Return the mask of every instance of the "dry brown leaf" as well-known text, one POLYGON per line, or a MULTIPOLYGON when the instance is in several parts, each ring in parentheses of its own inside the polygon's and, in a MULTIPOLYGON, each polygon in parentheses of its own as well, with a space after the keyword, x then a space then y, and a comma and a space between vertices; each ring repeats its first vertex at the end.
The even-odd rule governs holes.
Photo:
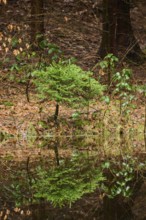
POLYGON ((105 74, 105 73, 101 68, 99 71, 99 75, 102 76, 106 75, 105 74))
POLYGON ((0 3, 7 4, 7 0, 0 0, 0 3))
POLYGON ((65 16, 64 19, 67 23, 68 21, 68 17, 65 16))

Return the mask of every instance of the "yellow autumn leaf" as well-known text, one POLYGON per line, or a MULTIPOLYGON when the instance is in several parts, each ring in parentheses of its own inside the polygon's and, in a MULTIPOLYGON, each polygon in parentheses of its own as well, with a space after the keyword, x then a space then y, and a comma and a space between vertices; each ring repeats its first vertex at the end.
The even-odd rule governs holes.
POLYGON ((28 50, 30 46, 27 42, 25 45, 28 50))
POLYGON ((4 216, 3 215, 3 211, 0 212, 0 217, 4 216))
POLYGON ((6 43, 1 44, 4 46, 2 47, 6 47, 6 43))
POLYGON ((5 215, 3 219, 3 220, 7 220, 7 215, 5 215))
POLYGON ((102 76, 106 75, 105 74, 105 73, 101 68, 99 71, 99 75, 102 76))
POLYGON ((10 214, 10 210, 8 208, 6 211, 7 216, 8 215, 10 214))
POLYGON ((20 37, 18 41, 20 44, 22 41, 22 39, 20 37))
POLYGON ((6 4, 7 2, 7 0, 0 0, 0 3, 2 3, 6 4))
POLYGON ((21 215, 24 215, 24 211, 22 209, 20 212, 21 215))
POLYGON ((27 217, 28 216, 31 214, 30 210, 27 210, 26 213, 27 217))
POLYGON ((12 24, 9 24, 7 27, 8 30, 11 31, 15 28, 14 27, 12 24))
POLYGON ((16 207, 14 209, 15 212, 20 212, 20 208, 16 207))
POLYGON ((19 53, 20 54, 19 50, 15 49, 13 52, 13 53, 16 57, 19 53))
POLYGON ((5 49, 6 54, 9 50, 9 48, 7 46, 5 49))
POLYGON ((18 26, 17 25, 17 30, 20 31, 20 27, 18 26))
POLYGON ((7 41, 10 43, 11 43, 12 39, 9 37, 7 41))

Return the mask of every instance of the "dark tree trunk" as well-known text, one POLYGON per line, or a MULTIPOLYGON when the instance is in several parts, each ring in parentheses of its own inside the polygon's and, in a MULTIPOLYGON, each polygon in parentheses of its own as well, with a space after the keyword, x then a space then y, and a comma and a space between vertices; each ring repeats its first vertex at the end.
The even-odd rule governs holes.
POLYGON ((37 48, 38 47, 40 42, 44 39, 44 0, 31 0, 31 42, 33 46, 37 48))
POLYGON ((134 35, 131 23, 130 14, 130 0, 103 0, 103 28, 102 41, 99 50, 99 54, 102 58, 108 54, 108 53, 112 53, 116 55, 121 58, 127 58, 134 61, 134 62, 138 62, 142 60, 143 58, 143 54, 137 41, 134 35))

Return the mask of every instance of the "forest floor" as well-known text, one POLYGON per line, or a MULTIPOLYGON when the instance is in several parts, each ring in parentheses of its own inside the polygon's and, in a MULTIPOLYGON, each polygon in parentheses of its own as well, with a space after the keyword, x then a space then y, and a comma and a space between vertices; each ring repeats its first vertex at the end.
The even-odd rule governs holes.
MULTIPOLYGON (((33 86, 30 90, 30 102, 27 102, 26 95, 26 87, 25 83, 15 82, 9 80, 10 72, 9 74, 9 69, 6 65, 0 71, 0 132, 14 137, 11 140, 9 139, 0 143, 0 156, 5 158, 10 156, 10 155, 18 161, 26 161, 33 151, 33 157, 43 156, 46 155, 46 151, 35 148, 30 148, 30 144, 27 140, 27 136, 29 132, 36 136, 44 134, 44 129, 40 121, 47 123, 48 117, 50 118, 49 131, 51 133, 55 133, 56 129, 53 125, 51 118, 54 112, 54 102, 50 101, 45 101, 44 103, 40 103, 37 98, 33 86), (19 144, 21 143, 24 147, 20 149, 19 144)), ((65 1, 54 0, 51 4, 46 2, 45 10, 46 14, 45 22, 46 28, 46 35, 49 41, 59 46, 67 58, 73 57, 77 58, 77 62, 84 70, 91 70, 98 60, 97 53, 101 37, 101 17, 99 5, 94 5, 93 1, 63 0, 65 1)), ((25 45, 24 38, 28 43, 30 30, 29 26, 30 12, 29 1, 25 0, 21 1, 12 1, 7 5, 0 8, 0 10, 2 15, 0 19, 0 32, 4 32, 6 37, 13 34, 22 39, 22 48, 24 43, 25 45), (16 30, 9 32, 7 28, 9 24, 12 24, 20 27, 19 33, 16 33, 16 30)), ((69 216, 76 216, 71 218, 73 219, 101 219, 101 216, 97 218, 99 211, 98 207, 100 206, 100 201, 96 199, 97 194, 93 194, 90 198, 85 197, 74 205, 72 209, 56 209, 56 215, 54 219, 71 219, 69 216), (76 210, 80 210, 79 214, 76 210), (66 213, 66 218, 63 214, 66 213)), ((143 51, 146 51, 146 15, 143 8, 139 8, 135 7, 131 13, 133 26, 135 34, 143 51)), ((137 99, 135 102, 136 108, 132 112, 132 118, 128 125, 127 131, 131 126, 136 129, 138 127, 140 134, 143 130, 144 118, 144 99, 141 95, 137 94, 137 99)), ((72 135, 78 127, 74 127, 70 119, 74 110, 70 109, 65 106, 62 106, 60 112, 60 121, 62 122, 57 132, 58 135, 72 135), (70 118, 65 125, 64 124, 64 118, 70 118)), ((132 65, 131 63, 130 67, 133 71, 133 75, 132 82, 137 85, 142 85, 146 84, 146 62, 140 66, 132 65)), ((113 106, 110 106, 111 111, 108 116, 108 120, 105 121, 105 126, 108 126, 112 133, 111 123, 117 121, 118 115, 117 108, 115 111, 114 105, 117 100, 113 100, 113 106)), ((92 110, 91 108, 90 120, 92 127, 81 125, 82 132, 91 132, 95 124, 94 120, 92 120, 92 110)), ((135 138, 134 142, 137 147, 134 153, 142 152, 145 153, 144 144, 139 144, 141 141, 141 136, 139 143, 135 138)), ((1 61, 12 54, 5 54, 4 49, 6 45, 0 44, 1 61)), ((107 107, 102 103, 98 102, 94 109, 104 111, 107 107)), ((71 150, 60 151, 62 157, 67 156, 71 154, 71 150)), ((106 78, 104 75, 102 81, 106 83, 106 78)), ((48 154, 54 156, 51 150, 48 154)), ((95 74, 98 74, 98 70, 96 70, 95 74)), ((114 124, 114 129, 117 125, 118 124, 114 124)), ((139 210, 138 206, 135 210, 139 210)), ((146 213, 143 213, 144 218, 146 213)), ((137 218, 137 220, 142 218, 137 218)))

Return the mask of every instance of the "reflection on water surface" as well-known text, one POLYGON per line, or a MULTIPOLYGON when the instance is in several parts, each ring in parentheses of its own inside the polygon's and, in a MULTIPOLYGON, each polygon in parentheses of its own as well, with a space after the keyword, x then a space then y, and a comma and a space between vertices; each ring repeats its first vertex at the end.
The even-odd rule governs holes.
MULTIPOLYGON (((91 134, 64 136, 53 136, 42 138, 28 136, 25 140, 20 138, 2 139, 0 151, 1 158, 0 161, 1 167, 0 171, 1 203, 1 213, 2 219, 39 219, 43 220, 60 219, 107 219, 107 214, 110 216, 108 219, 116 219, 116 215, 124 216, 118 219, 133 219, 130 208, 131 202, 128 198, 133 195, 132 189, 135 178, 135 169, 139 169, 139 161, 135 156, 139 150, 143 156, 145 149, 142 134, 134 135, 129 133, 115 134, 106 131, 97 135, 91 134), (129 210, 124 214, 123 208, 129 210), (118 209, 113 216, 114 209, 118 209)), ((146 166, 144 160, 144 156, 140 164, 145 170, 146 166)))

